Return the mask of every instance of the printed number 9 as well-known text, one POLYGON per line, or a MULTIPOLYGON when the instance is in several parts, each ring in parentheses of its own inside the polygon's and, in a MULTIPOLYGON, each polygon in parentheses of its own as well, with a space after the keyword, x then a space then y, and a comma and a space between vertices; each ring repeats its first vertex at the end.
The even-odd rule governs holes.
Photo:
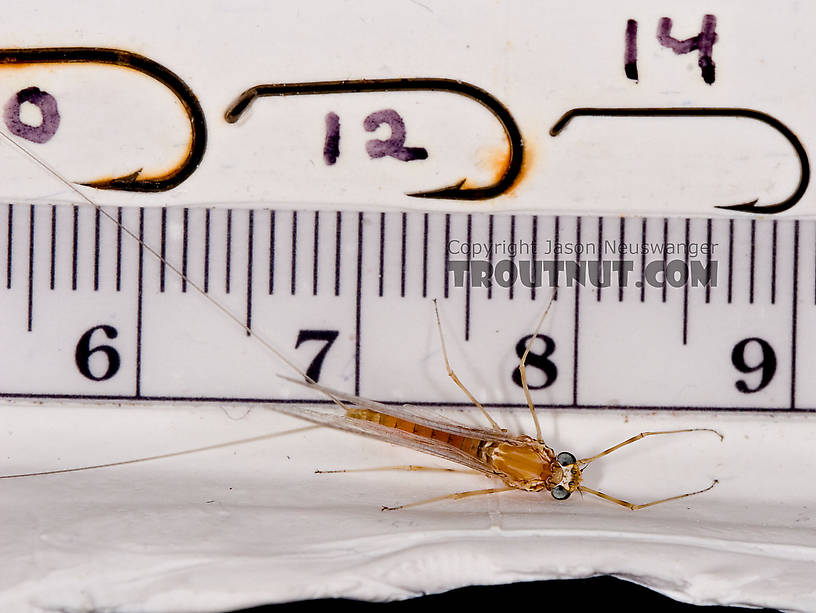
POLYGON ((742 340, 734 346, 731 356, 731 360, 734 367, 741 372, 746 374, 761 371, 761 377, 758 385, 754 388, 749 388, 744 380, 738 380, 735 385, 738 390, 743 393, 755 393, 760 391, 766 387, 771 381, 774 376, 777 365, 777 361, 775 353, 769 343, 762 339, 754 337, 742 340), (759 345, 762 355, 758 363, 751 365, 747 364, 745 355, 747 347, 753 343, 759 345))

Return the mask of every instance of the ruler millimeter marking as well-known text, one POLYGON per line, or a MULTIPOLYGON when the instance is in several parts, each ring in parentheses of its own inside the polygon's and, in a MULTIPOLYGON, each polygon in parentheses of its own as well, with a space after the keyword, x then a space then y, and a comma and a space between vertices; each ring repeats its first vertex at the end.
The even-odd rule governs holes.
POLYGON ((679 409, 814 410, 816 390, 796 372, 811 356, 797 354, 797 339, 816 333, 816 224, 801 222, 809 238, 801 243, 799 222, 714 219, 593 218, 560 216, 334 212, 212 209, 102 209, 102 215, 122 222, 97 225, 98 213, 92 208, 35 205, 21 216, 8 204, 6 317, 0 327, 2 346, 18 348, 0 381, 0 396, 232 402, 314 402, 275 379, 275 360, 246 348, 245 333, 263 331, 306 370, 325 348, 318 372, 322 382, 386 401, 467 406, 447 386, 442 368, 416 369, 424 354, 434 363, 438 346, 423 340, 432 326, 429 297, 439 296, 445 331, 458 351, 455 367, 491 406, 525 406, 511 376, 518 359, 513 349, 531 330, 551 291, 548 275, 529 265, 525 284, 524 262, 558 263, 559 294, 573 299, 560 302, 531 357, 535 401, 542 406, 589 408, 617 406, 679 409), (688 264, 717 265, 716 283, 703 286, 646 283, 644 265, 654 262, 688 264), (242 334, 187 286, 191 284, 241 318, 242 334), (513 266, 520 278, 508 285, 496 275, 480 279, 475 266, 489 263, 496 269, 513 266), (597 266, 598 283, 583 288, 567 274, 583 264, 597 266), (655 247, 655 253, 609 251, 627 242, 627 237, 655 247), (803 281, 813 285, 813 305, 800 303, 798 287, 803 281), (144 258, 152 243, 166 254, 163 260, 144 258), (622 268, 604 275, 605 264, 631 263, 628 276, 622 268), (717 244, 709 253, 692 255, 690 245, 717 244), (490 253, 473 253, 478 244, 494 246, 490 253), (812 263, 800 275, 800 260, 812 263), (84 359, 90 378, 78 369, 84 359), (484 365, 481 379, 473 362, 484 365), (673 244, 681 253, 666 253, 673 244), (296 338, 308 339, 296 349, 296 338))

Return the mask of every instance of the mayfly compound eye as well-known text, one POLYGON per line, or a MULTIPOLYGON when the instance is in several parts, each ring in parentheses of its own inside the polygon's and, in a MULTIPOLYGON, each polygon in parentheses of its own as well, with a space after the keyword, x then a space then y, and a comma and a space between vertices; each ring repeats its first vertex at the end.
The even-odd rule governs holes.
POLYGON ((564 466, 568 466, 576 463, 576 459, 574 455, 568 452, 562 452, 557 455, 556 460, 560 465, 564 466))
POLYGON ((571 492, 562 486, 558 484, 552 491, 552 496, 557 500, 564 500, 570 497, 571 492))

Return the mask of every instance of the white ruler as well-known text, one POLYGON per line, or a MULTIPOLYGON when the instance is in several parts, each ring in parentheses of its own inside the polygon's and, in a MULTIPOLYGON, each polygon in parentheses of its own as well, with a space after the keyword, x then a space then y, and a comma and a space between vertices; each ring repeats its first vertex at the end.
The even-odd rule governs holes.
MULTIPOLYGON (((787 220, 611 217, 343 212, 208 208, 105 208, 220 303, 323 383, 387 402, 468 404, 444 375, 430 299, 438 298, 455 369, 481 400, 493 406, 525 406, 521 389, 513 379, 519 352, 551 294, 549 271, 559 268, 557 298, 530 358, 530 376, 537 405, 576 408, 625 407, 657 409, 816 410, 816 384, 810 376, 816 317, 816 222, 787 220), (681 270, 712 275, 708 286, 679 283, 681 270), (498 274, 477 280, 488 268, 519 271, 520 278, 510 284, 498 274), (592 283, 599 261, 606 261, 608 282, 592 283), (536 284, 527 282, 530 260, 541 261, 536 284), (651 273, 665 264, 674 276, 669 283, 651 273), (583 269, 587 284, 572 282, 583 269), (624 243, 636 253, 620 253, 624 243)), ((0 377, 0 394, 7 398, 31 398, 224 402, 315 402, 314 396, 274 376, 289 370, 146 249, 90 206, 5 205, 0 211, 3 234, 0 338, 7 355, 0 377)))

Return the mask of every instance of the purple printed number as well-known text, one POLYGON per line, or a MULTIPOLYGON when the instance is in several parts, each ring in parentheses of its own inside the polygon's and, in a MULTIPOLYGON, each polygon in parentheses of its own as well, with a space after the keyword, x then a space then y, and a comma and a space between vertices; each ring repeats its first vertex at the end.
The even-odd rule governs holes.
POLYGON ((628 79, 638 81, 637 54, 637 42, 638 22, 630 18, 627 22, 625 38, 625 56, 624 63, 625 73, 628 79))
POLYGON ((426 149, 421 147, 405 147, 406 128, 403 119, 394 109, 384 109, 370 114, 365 119, 363 124, 366 131, 373 132, 381 125, 386 124, 390 127, 391 133, 390 137, 385 140, 374 139, 366 141, 366 149, 370 158, 374 159, 389 156, 404 162, 415 160, 427 159, 428 153, 426 149))
POLYGON ((48 142, 55 134, 59 126, 60 120, 56 99, 48 93, 43 91, 36 87, 29 87, 20 91, 7 102, 4 109, 4 118, 7 128, 15 135, 36 143, 42 144, 48 142), (42 121, 37 127, 23 122, 20 117, 20 107, 27 102, 33 104, 40 110, 42 121))
POLYGON ((677 54, 685 54, 695 50, 699 50, 699 57, 698 64, 701 70, 703 80, 709 85, 715 82, 715 65, 712 58, 713 46, 717 40, 716 27, 716 16, 708 14, 704 16, 700 33, 693 37, 683 40, 678 40, 671 35, 672 27, 672 19, 664 17, 659 21, 657 35, 657 39, 662 46, 670 48, 677 54))
POLYGON ((326 131, 326 135, 324 143, 324 162, 328 165, 334 165, 340 153, 339 149, 340 137, 340 122, 339 117, 335 112, 330 112, 325 116, 326 131))

